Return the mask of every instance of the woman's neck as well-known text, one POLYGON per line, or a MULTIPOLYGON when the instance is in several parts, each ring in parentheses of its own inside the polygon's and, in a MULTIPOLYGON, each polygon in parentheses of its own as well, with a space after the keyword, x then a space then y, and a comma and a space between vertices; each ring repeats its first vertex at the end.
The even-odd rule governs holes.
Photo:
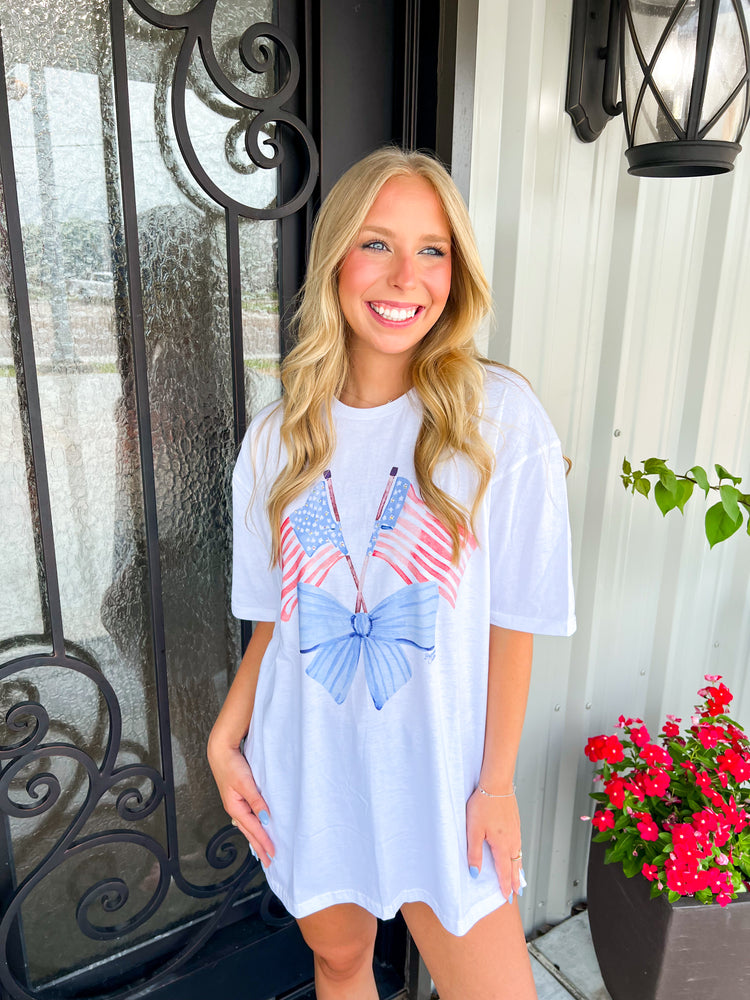
POLYGON ((355 364, 353 358, 346 383, 340 394, 341 401, 347 405, 358 408, 369 408, 383 405, 394 400, 408 391, 411 386, 407 367, 390 364, 369 365, 365 367, 355 364))

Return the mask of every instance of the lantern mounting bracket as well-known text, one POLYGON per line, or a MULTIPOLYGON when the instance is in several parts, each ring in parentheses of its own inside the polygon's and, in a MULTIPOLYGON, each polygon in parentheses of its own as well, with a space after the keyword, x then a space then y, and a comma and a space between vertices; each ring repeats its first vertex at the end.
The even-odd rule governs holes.
POLYGON ((601 133, 609 120, 622 112, 622 104, 617 99, 619 71, 620 0, 573 0, 572 23, 566 102, 566 111, 570 114, 576 134, 585 142, 594 141, 601 133))

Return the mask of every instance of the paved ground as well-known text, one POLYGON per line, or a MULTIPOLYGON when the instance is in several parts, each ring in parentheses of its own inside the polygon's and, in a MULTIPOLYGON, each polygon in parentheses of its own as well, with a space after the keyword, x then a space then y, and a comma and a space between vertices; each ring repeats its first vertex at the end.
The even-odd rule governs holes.
POLYGON ((529 944, 539 1000, 567 1000, 571 996, 579 1000, 611 1000, 601 978, 589 931, 588 917, 585 912, 568 919, 529 944))

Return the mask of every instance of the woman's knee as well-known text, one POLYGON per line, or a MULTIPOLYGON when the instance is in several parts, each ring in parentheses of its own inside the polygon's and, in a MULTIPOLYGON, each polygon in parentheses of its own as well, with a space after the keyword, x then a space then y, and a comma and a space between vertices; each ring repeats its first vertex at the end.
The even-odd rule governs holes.
POLYGON ((365 967, 370 967, 372 963, 377 924, 376 918, 358 906, 346 904, 345 907, 332 907, 298 921, 304 939, 315 955, 316 966, 330 981, 345 981, 355 976, 365 967))

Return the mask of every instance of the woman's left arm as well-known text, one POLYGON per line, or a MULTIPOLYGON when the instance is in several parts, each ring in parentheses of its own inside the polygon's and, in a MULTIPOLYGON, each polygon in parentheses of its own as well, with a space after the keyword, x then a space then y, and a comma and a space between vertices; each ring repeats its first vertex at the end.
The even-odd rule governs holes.
POLYGON ((487 712, 483 760, 479 783, 485 791, 496 797, 488 797, 476 789, 467 802, 468 865, 478 872, 481 868, 483 843, 486 839, 491 849, 501 891, 507 900, 521 888, 520 878, 521 864, 517 859, 521 850, 520 821, 516 798, 513 794, 513 778, 527 702, 531 671, 533 644, 533 635, 490 625, 487 712))

